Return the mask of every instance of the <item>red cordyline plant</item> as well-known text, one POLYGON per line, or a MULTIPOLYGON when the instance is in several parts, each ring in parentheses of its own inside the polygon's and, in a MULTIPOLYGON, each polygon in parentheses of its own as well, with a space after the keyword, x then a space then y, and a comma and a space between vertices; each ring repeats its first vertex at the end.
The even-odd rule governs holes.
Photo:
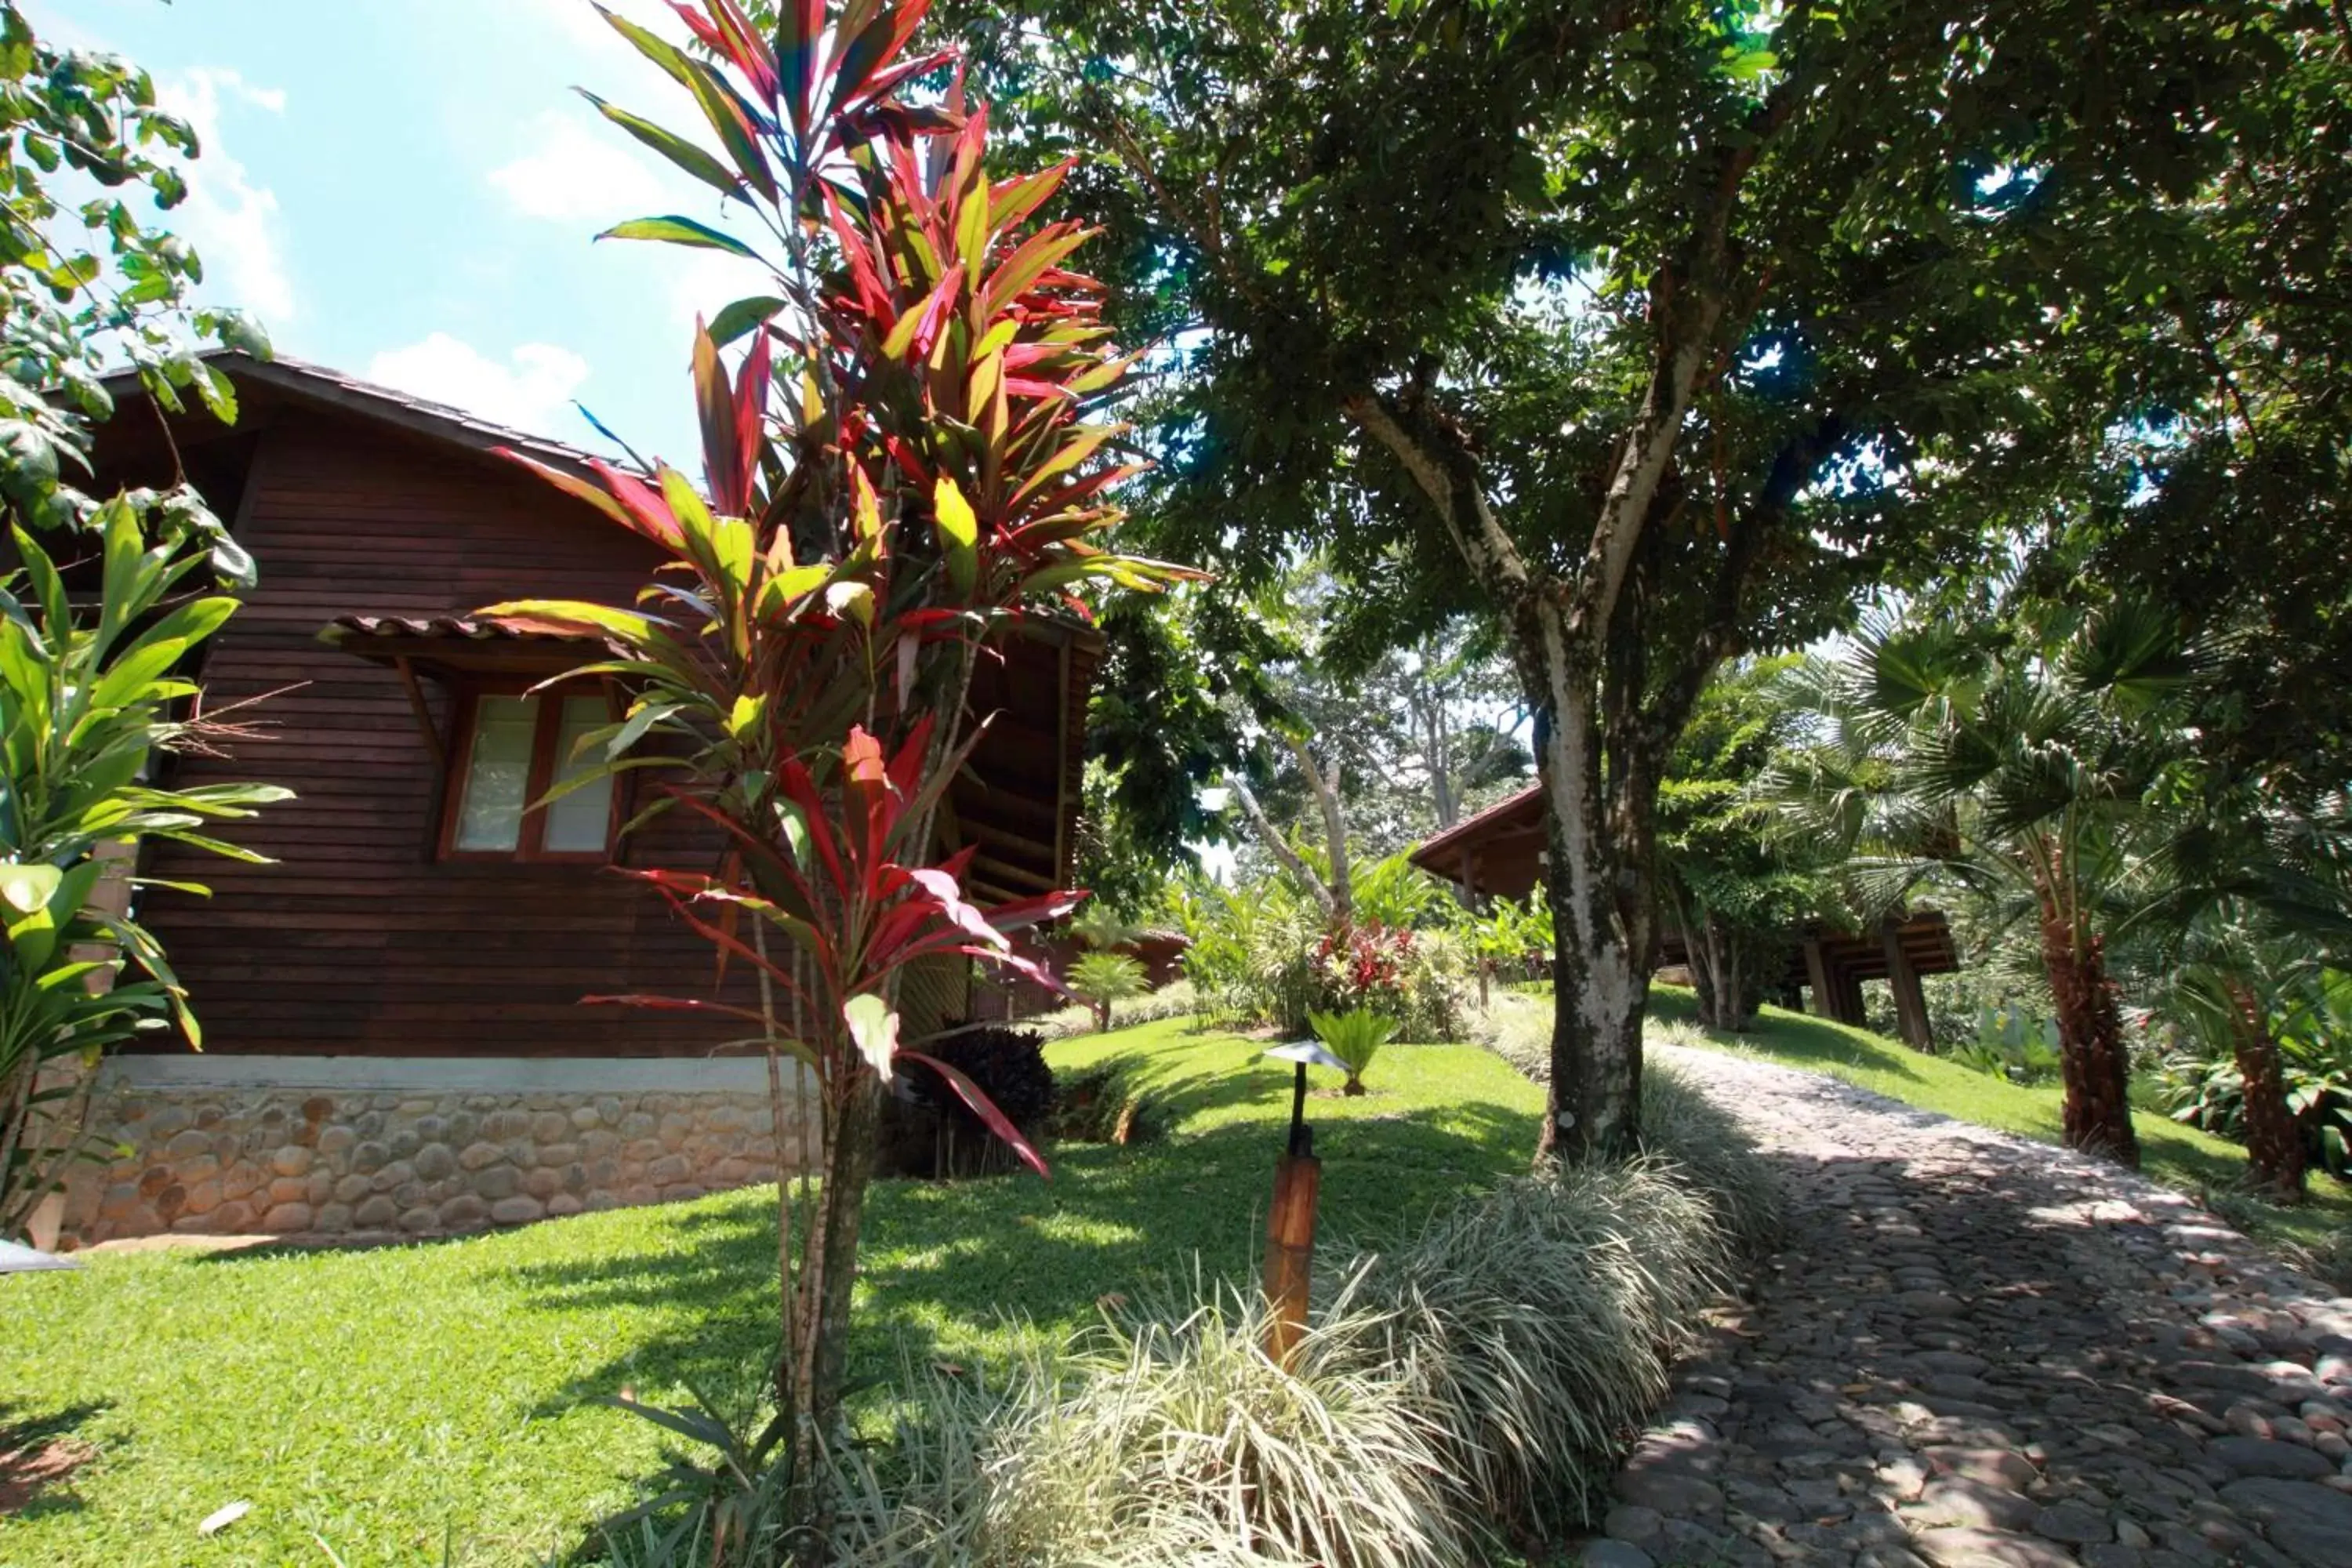
POLYGON ((674 555, 635 608, 530 600, 487 610, 602 632, 614 657, 593 668, 632 692, 625 719, 593 738, 609 767, 683 766, 653 809, 681 805, 714 821, 727 849, 709 868, 635 870, 719 951, 760 977, 761 1005, 635 995, 600 1000, 728 1014, 814 1072, 823 1113, 823 1184, 794 1255, 793 1205, 782 1205, 788 1352, 778 1392, 808 1443, 832 1429, 837 1413, 858 1231, 884 1083, 907 1061, 938 1072, 1041 1173, 1044 1163, 972 1083, 898 1040, 898 981, 910 962, 942 953, 1037 973, 1012 951, 1007 932, 1067 912, 1083 894, 1057 894, 982 910, 961 895, 968 852, 932 862, 935 809, 978 735, 964 715, 972 669, 1001 626, 1024 614, 1087 615, 1083 587, 1155 588, 1188 573, 1117 553, 1101 541, 1118 515, 1105 493, 1133 469, 1099 460, 1124 427, 1088 418, 1133 363, 1108 343, 1098 284, 1063 267, 1087 233, 1067 222, 1026 228, 1069 166, 993 182, 985 169, 986 110, 966 103, 953 51, 902 58, 927 0, 791 0, 767 27, 730 0, 674 5, 696 40, 680 47, 607 12, 607 20, 691 96, 709 141, 684 137, 591 97, 606 117, 757 220, 759 244, 683 216, 640 218, 607 234, 728 251, 766 264, 775 292, 730 304, 697 333, 693 367, 704 449, 701 487, 665 464, 635 472, 598 463, 593 482, 541 468, 545 478, 674 555), (937 97, 911 102, 901 90, 945 76, 937 97))

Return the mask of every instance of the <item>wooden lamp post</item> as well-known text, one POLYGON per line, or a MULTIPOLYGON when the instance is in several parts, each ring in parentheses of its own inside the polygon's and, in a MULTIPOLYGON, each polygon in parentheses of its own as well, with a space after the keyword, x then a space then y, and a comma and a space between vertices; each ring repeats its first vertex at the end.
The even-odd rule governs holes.
POLYGON ((1291 1062, 1295 1068, 1293 1103, 1286 1148, 1277 1161, 1273 1201, 1268 1215, 1263 1288, 1271 1310, 1266 1346, 1267 1354, 1277 1364, 1288 1369, 1306 1332, 1310 1299, 1313 1244, 1319 1187, 1319 1160, 1314 1155, 1312 1129, 1303 1120, 1309 1064, 1346 1070, 1346 1064, 1315 1040, 1280 1046, 1265 1053, 1268 1058, 1291 1062))

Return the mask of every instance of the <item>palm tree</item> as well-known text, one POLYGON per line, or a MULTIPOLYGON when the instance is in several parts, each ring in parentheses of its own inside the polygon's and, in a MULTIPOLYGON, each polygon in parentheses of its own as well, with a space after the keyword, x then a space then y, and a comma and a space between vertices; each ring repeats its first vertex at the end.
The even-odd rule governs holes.
POLYGON ((2008 921, 2032 921, 2060 1026, 2065 1142, 2134 1165, 2139 1157, 2128 1104, 2128 1062, 2107 945, 2121 919, 2134 842, 2156 819, 2155 786, 2186 750, 2175 709, 2200 664, 2161 617, 2139 605, 2116 605, 2066 625, 1958 628, 1941 621, 1885 622, 1864 632, 1843 658, 1811 660, 1794 674, 1790 693, 1812 717, 1813 741, 1778 764, 1762 786, 1797 826, 1850 854, 1864 904, 1891 909, 1930 879, 1976 892, 2008 921))
POLYGON ((2243 1128, 2252 1184, 2278 1202, 2302 1202, 2307 1151, 2288 1089, 2274 1022, 2317 985, 2352 932, 2352 820, 2340 795, 2312 809, 2283 800, 2258 781, 2197 781, 2204 787, 2182 791, 2171 830, 2132 869, 2139 906, 2118 931, 2144 939, 2157 1012, 2235 1063, 2241 1079, 2243 1128))

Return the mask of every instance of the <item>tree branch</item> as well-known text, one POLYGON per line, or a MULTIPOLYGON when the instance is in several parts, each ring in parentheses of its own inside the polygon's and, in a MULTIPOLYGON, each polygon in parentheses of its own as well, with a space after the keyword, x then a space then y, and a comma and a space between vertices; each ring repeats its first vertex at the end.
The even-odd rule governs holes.
POLYGON ((1426 405, 1365 391, 1345 397, 1341 407, 1349 419, 1391 454, 1427 499, 1465 563, 1504 606, 1517 606, 1538 587, 1534 574, 1493 511, 1482 486, 1476 460, 1459 431, 1440 426, 1426 405))
POLYGON ((1238 769, 1228 771, 1227 781, 1261 842, 1273 856, 1304 884, 1328 915, 1337 914, 1337 904, 1331 889, 1275 827, 1238 769))

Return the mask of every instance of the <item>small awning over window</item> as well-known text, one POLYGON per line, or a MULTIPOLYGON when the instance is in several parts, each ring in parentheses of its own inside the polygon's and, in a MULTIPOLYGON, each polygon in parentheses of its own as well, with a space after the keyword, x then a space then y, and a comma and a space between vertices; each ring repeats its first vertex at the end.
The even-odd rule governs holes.
POLYGON ((320 633, 321 639, 352 655, 446 681, 491 673, 552 674, 604 658, 608 647, 601 635, 521 616, 418 616, 351 614, 336 616, 320 633))

